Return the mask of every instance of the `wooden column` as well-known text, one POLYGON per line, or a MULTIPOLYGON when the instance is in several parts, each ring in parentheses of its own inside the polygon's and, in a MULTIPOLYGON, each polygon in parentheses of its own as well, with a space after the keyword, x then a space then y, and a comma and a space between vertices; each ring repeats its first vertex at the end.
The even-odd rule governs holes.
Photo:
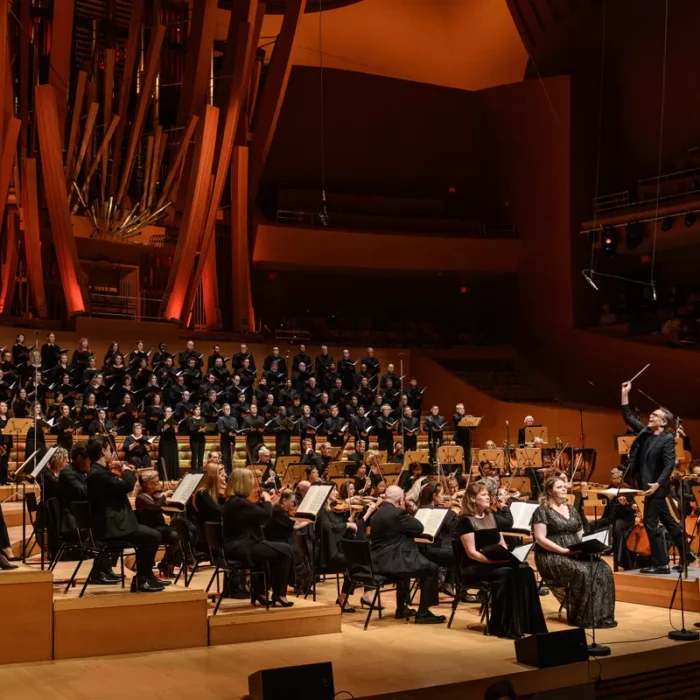
POLYGON ((8 0, 0 0, 0 99, 0 136, 5 133, 4 115, 7 110, 6 100, 7 96, 4 89, 6 72, 10 70, 8 63, 8 53, 6 49, 8 45, 8 0))
POLYGON ((0 159, 0 229, 2 226, 6 205, 9 185, 13 175, 13 170, 15 162, 17 149, 17 142, 20 129, 20 120, 13 118, 6 125, 6 130, 3 145, 2 156, 0 159))
POLYGON ((44 286, 42 263, 39 218, 39 201, 37 183, 37 169, 36 158, 22 158, 21 165, 21 201, 23 213, 24 225, 25 255, 26 253, 28 283, 34 306, 39 317, 43 319, 48 318, 44 286))
POLYGON ((65 126, 70 77, 70 64, 72 41, 72 35, 74 15, 74 0, 61 0, 55 12, 51 28, 51 40, 50 67, 48 77, 49 84, 57 90, 57 110, 61 149, 63 148, 65 133, 65 126))
POLYGON ((233 309, 234 331, 239 332, 255 332, 255 322, 250 283, 250 262, 248 238, 248 171, 249 149, 245 146, 235 146, 231 167, 231 217, 233 290, 233 309))
POLYGON ((216 143, 216 134, 219 110, 207 104, 205 108, 195 148, 193 176, 191 180, 167 288, 164 296, 165 304, 164 316, 166 320, 179 321, 183 314, 184 305, 190 282, 202 224, 206 217, 211 185, 211 175, 216 143))
MULTIPOLYGON (((193 281, 189 286, 184 309, 185 316, 189 316, 194 304, 196 293, 213 246, 216 218, 229 172, 232 151, 241 107, 245 94, 246 76, 249 69, 248 60, 250 43, 252 39, 252 25, 247 20, 229 29, 228 42, 235 42, 236 52, 234 63, 234 71, 229 87, 225 109, 222 113, 223 125, 221 136, 217 147, 218 161, 213 191, 203 231, 198 263, 193 281)), ((205 291, 204 298, 214 298, 216 291, 216 269, 214 265, 207 277, 210 289, 205 291)), ((218 314, 207 314, 207 327, 217 327, 218 314)))
POLYGON ((14 294, 18 260, 18 228, 17 215, 14 210, 8 217, 6 229, 7 233, 5 249, 4 262, 1 268, 0 289, 0 314, 9 314, 11 309, 14 294))
POLYGON ((51 85, 40 85, 35 88, 35 104, 45 193, 49 211, 49 218, 69 316, 86 312, 86 301, 81 282, 81 275, 65 186, 61 146, 62 141, 59 124, 56 91, 51 85))
POLYGON ((256 197, 262 173, 270 148, 286 91, 291 67, 292 50, 298 26, 306 6, 306 0, 288 0, 280 32, 277 38, 271 59, 268 74, 259 99, 259 106, 255 117, 254 132, 250 154, 250 196, 252 200, 256 197))
POLYGON ((221 329, 221 318, 218 289, 218 279, 216 265, 216 252, 215 241, 212 241, 204 262, 202 273, 202 288, 206 326, 208 330, 221 329))

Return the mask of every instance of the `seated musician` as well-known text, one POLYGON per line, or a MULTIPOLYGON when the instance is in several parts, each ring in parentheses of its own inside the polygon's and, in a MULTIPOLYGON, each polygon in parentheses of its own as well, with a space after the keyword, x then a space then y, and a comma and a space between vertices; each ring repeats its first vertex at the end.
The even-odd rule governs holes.
POLYGON ((151 469, 152 465, 150 454, 150 445, 147 439, 143 434, 143 428, 141 423, 136 422, 133 426, 133 433, 125 438, 122 445, 122 450, 125 454, 126 461, 137 469, 151 469))
MULTIPOLYGON (((334 487, 318 517, 316 529, 320 539, 320 545, 318 555, 318 563, 322 571, 330 573, 346 573, 347 567, 341 544, 342 540, 346 538, 364 538, 364 519, 354 507, 349 499, 341 503, 338 498, 338 489, 334 487)), ((353 613, 357 611, 346 603, 348 596, 353 593, 354 586, 348 578, 344 576, 342 589, 336 604, 341 606, 345 605, 344 612, 353 613)), ((372 598, 370 592, 366 591, 361 602, 362 607, 371 607, 372 598)), ((368 507, 366 517, 371 516, 378 506, 375 502, 368 507)))
POLYGON ((272 491, 281 491, 281 480, 271 462, 271 451, 263 445, 258 452, 258 464, 263 471, 261 479, 261 485, 265 490, 272 491))
POLYGON ((423 525, 405 511, 405 494, 401 488, 395 485, 387 489, 384 504, 371 516, 371 553, 373 568, 375 572, 398 580, 396 591, 396 610, 395 617, 399 619, 414 617, 416 624, 437 624, 444 623, 446 619, 443 615, 436 616, 430 611, 430 607, 438 604, 438 566, 420 554, 415 538, 423 533, 423 525), (409 578, 418 578, 420 582, 420 600, 417 612, 407 607, 408 582, 409 578))
POLYGON ((574 626, 587 626, 591 624, 598 628, 616 627, 618 623, 614 620, 615 598, 615 588, 612 571, 607 564, 577 558, 568 547, 582 539, 583 525, 576 509, 567 504, 567 483, 556 475, 545 480, 541 504, 532 516, 533 534, 536 543, 535 558, 537 569, 545 582, 559 601, 567 607, 567 622, 574 626))
POLYGON ((295 501, 294 508, 298 508, 306 494, 310 486, 310 482, 306 480, 302 480, 297 483, 294 493, 294 499, 295 501))
POLYGON ((147 470, 140 475, 139 480, 141 490, 136 497, 135 504, 136 515, 139 523, 155 530, 160 534, 162 543, 166 546, 164 555, 158 566, 162 578, 172 577, 174 568, 182 563, 180 542, 175 527, 166 523, 162 507, 173 492, 169 490, 163 490, 158 473, 154 470, 147 470))
POLYGON ((266 539, 272 542, 282 542, 287 544, 291 547, 293 560, 293 578, 292 582, 296 595, 303 595, 310 589, 312 582, 311 570, 308 561, 303 557, 297 542, 297 531, 303 529, 309 522, 304 520, 295 520, 290 515, 297 506, 295 492, 290 489, 283 489, 279 495, 279 502, 273 507, 271 520, 265 525, 264 532, 266 539))
POLYGON ((328 475, 330 465, 332 461, 332 447, 330 443, 324 442, 321 446, 321 451, 320 455, 313 452, 310 441, 306 438, 303 444, 303 456, 301 462, 302 465, 313 465, 318 469, 321 479, 325 480, 328 475))
POLYGON ((506 546, 491 508, 491 499, 487 486, 482 483, 472 483, 467 489, 462 501, 462 512, 456 527, 456 534, 463 547, 458 549, 460 557, 459 563, 463 581, 490 581, 492 589, 492 610, 489 620, 489 632, 498 637, 517 638, 527 634, 546 633, 547 629, 538 594, 534 573, 526 563, 515 566, 505 562, 493 561, 481 552, 486 546, 497 545, 506 546))
POLYGON ((404 456, 403 442, 397 441, 394 445, 393 455, 389 461, 389 463, 394 464, 403 464, 405 455, 404 456))
POLYGON ((223 465, 215 462, 207 462, 204 469, 204 473, 186 507, 187 520, 196 527, 197 533, 195 548, 197 552, 209 554, 209 550, 204 527, 204 522, 220 522, 222 515, 222 507, 225 500, 226 481, 227 476, 223 465))
MULTIPOLYGON (((91 465, 87 478, 88 500, 90 506, 92 535, 97 542, 108 542, 112 540, 131 543, 136 549, 137 574, 132 581, 131 588, 132 592, 161 592, 165 586, 153 575, 153 566, 161 537, 157 531, 139 524, 128 498, 136 483, 134 467, 128 464, 119 466, 116 473, 110 470, 113 453, 111 443, 103 436, 97 436, 90 439, 87 450, 91 465)), ((98 575, 101 565, 97 562, 93 566, 91 576, 98 575)))
POLYGON ((525 418, 523 422, 523 427, 519 428, 518 433, 518 447, 526 447, 526 428, 531 427, 535 425, 535 421, 533 417, 528 415, 525 418))
POLYGON ((491 506, 499 531, 504 532, 508 532, 513 526, 513 518, 510 507, 510 498, 504 489, 500 489, 500 479, 496 476, 486 476, 478 482, 484 484, 489 492, 491 502, 491 506))
MULTIPOLYGON (((271 495, 257 487, 254 473, 248 469, 235 468, 228 481, 226 491, 228 498, 222 509, 224 539, 226 556, 233 560, 240 561, 247 566, 268 566, 271 573, 272 607, 291 607, 294 603, 287 600, 286 592, 289 572, 292 562, 292 549, 289 544, 281 542, 272 542, 264 538, 264 526, 272 519, 272 508, 278 501, 277 495, 271 495)), ((264 606, 266 602, 265 592, 262 587, 263 577, 255 574, 251 578, 252 598, 253 604, 259 603, 264 606)))
POLYGON ((361 464, 356 472, 353 483, 354 490, 356 494, 361 496, 370 495, 372 488, 373 482, 371 474, 369 473, 366 465, 361 464))
POLYGON ((345 465, 345 476, 353 476, 355 475, 360 464, 363 464, 366 456, 366 444, 364 440, 357 440, 355 443, 355 452, 348 454, 348 464, 345 465))
POLYGON ((409 470, 404 470, 401 475, 399 486, 407 493, 422 476, 423 472, 423 465, 419 462, 412 462, 409 466, 409 470))

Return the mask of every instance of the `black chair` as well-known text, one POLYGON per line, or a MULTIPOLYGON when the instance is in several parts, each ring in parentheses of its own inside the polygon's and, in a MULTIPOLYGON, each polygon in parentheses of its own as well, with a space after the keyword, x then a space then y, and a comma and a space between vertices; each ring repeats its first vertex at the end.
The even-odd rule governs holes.
MULTIPOLYGON (((92 533, 90 521, 90 510, 88 501, 75 501, 70 504, 75 519, 81 555, 76 567, 63 593, 67 593, 71 586, 75 586, 75 579, 82 564, 89 554, 93 554, 95 560, 112 555, 119 556, 121 570, 122 588, 125 588, 124 561, 124 550, 133 549, 133 545, 125 541, 115 541, 96 543, 92 533)), ((83 596, 90 580, 90 575, 87 575, 79 596, 83 596)))
POLYGON ((47 527, 49 532, 49 536, 58 546, 58 547, 49 565, 49 571, 53 571, 64 555, 64 554, 72 549, 82 549, 82 545, 79 540, 77 532, 74 539, 68 539, 62 535, 60 526, 61 520, 60 506, 57 498, 49 498, 46 503, 46 507, 47 527))
MULTIPOLYGON (((348 578, 356 585, 376 589, 364 626, 364 631, 368 627, 373 611, 378 610, 380 620, 382 617, 381 592, 386 585, 395 586, 384 591, 395 591, 398 579, 375 573, 372 565, 369 542, 365 540, 341 540, 341 546, 346 562, 348 578)), ((340 611, 342 612, 345 606, 345 601, 340 611)))
POLYGON ((469 589, 478 589, 481 598, 480 617, 480 622, 485 622, 484 635, 489 636, 490 609, 492 594, 490 582, 477 579, 467 578, 463 576, 459 563, 461 559, 463 544, 459 539, 454 539, 452 544, 455 558, 454 572, 455 586, 455 595, 452 604, 452 608, 447 628, 451 628, 454 617, 462 596, 469 589))
MULTIPOLYGON (((252 579, 252 575, 262 575, 265 595, 266 610, 269 610, 269 603, 266 566, 258 567, 235 560, 228 559, 225 553, 223 533, 223 527, 221 522, 204 522, 205 533, 210 551, 210 557, 215 569, 206 589, 207 595, 215 579, 217 580, 217 590, 219 594, 213 614, 216 615, 229 586, 225 585, 219 586, 219 572, 227 574, 228 582, 235 573, 247 573, 252 579)), ((251 584, 251 603, 254 599, 253 588, 251 584)))
POLYGON ((182 560, 180 568, 173 582, 176 585, 184 571, 184 579, 185 587, 189 587, 192 580, 199 567, 200 559, 194 549, 187 521, 181 517, 173 517, 170 522, 175 528, 179 538, 182 556, 182 560), (188 560, 194 560, 194 565, 188 575, 188 560))
POLYGON ((320 575, 325 579, 328 577, 335 577, 336 581, 337 597, 340 597, 340 573, 327 570, 317 564, 319 560, 319 553, 321 546, 321 539, 314 534, 311 539, 297 533, 297 545, 311 571, 312 585, 303 593, 306 600, 311 592, 312 599, 315 603, 317 593, 316 589, 317 579, 320 575), (308 544, 311 540, 311 545, 308 544))
POLYGON ((24 496, 25 507, 28 515, 31 532, 30 536, 24 545, 22 556, 23 561, 31 552, 33 547, 32 540, 42 548, 43 542, 40 543, 36 533, 40 530, 37 523, 39 508, 35 492, 27 492, 24 496))

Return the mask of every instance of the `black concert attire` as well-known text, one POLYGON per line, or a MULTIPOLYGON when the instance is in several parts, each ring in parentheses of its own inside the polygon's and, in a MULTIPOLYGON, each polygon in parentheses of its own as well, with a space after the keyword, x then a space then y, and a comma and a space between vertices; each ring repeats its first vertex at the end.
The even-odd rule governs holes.
POLYGON ((200 370, 203 365, 203 359, 202 355, 194 351, 185 350, 178 353, 178 364, 181 369, 184 369, 188 367, 189 359, 194 357, 195 361, 195 368, 200 370))
POLYGON ((266 539, 271 542, 285 543, 290 546, 293 559, 293 568, 294 576, 289 578, 289 583, 294 585, 297 590, 302 590, 310 585, 311 572, 307 563, 301 553, 294 528, 294 521, 284 509, 278 506, 273 506, 270 520, 264 525, 264 534, 266 539))
POLYGON ((41 418, 35 430, 33 421, 27 433, 25 440, 25 462, 33 454, 35 450, 38 450, 36 457, 37 462, 41 460, 47 451, 44 432, 41 426, 42 419, 41 418))
POLYGON ((278 416, 273 421, 271 425, 272 430, 275 435, 275 441, 276 457, 285 456, 290 455, 291 449, 291 438, 292 426, 287 416, 278 416))
POLYGON ((145 425, 145 432, 151 436, 159 435, 159 424, 162 422, 164 414, 164 407, 162 406, 149 406, 146 408, 144 421, 145 425))
POLYGON ((443 442, 444 430, 446 426, 446 419, 441 415, 436 416, 431 413, 424 419, 423 430, 428 434, 429 454, 431 463, 435 464, 437 459, 437 451, 439 447, 443 442))
POLYGON ((150 445, 145 437, 136 438, 131 434, 124 439, 123 446, 123 450, 125 454, 125 460, 138 469, 151 469, 152 465, 149 449, 150 445), (129 448, 133 445, 135 445, 132 450, 129 448))
POLYGON ((288 373, 287 365, 286 360, 284 357, 278 355, 270 354, 265 359, 263 365, 263 371, 271 371, 272 363, 276 361, 278 365, 278 372, 286 377, 288 373))
POLYGON ((303 416, 298 420, 298 429, 301 443, 306 438, 311 439, 312 446, 315 450, 316 442, 316 432, 319 426, 317 420, 312 416, 307 417, 303 416))
POLYGON ((408 418, 404 416, 401 420, 402 431, 401 429, 398 434, 403 436, 404 446, 404 451, 413 451, 417 450, 417 437, 420 430, 420 425, 419 420, 415 417, 408 418))
POLYGON ((204 463, 204 455, 206 440, 204 430, 206 430, 206 420, 201 416, 198 418, 191 416, 186 421, 189 431, 189 439, 191 454, 191 470, 197 472, 203 471, 204 463))
POLYGON ((180 480, 179 451, 178 452, 177 430, 177 422, 173 416, 168 420, 160 420, 157 431, 160 436, 158 447, 158 453, 159 467, 164 465, 166 479, 172 481, 180 480))
POLYGON ((234 416, 222 414, 217 421, 217 431, 220 437, 220 448, 223 462, 226 473, 230 475, 233 468, 233 455, 235 451, 235 431, 238 430, 238 422, 234 416))
POLYGON ((75 429, 75 422, 69 417, 61 417, 57 423, 57 435, 56 444, 66 449, 70 453, 73 443, 73 432, 75 429))
MULTIPOLYGON (((133 491, 136 483, 136 474, 128 468, 120 478, 112 473, 109 468, 98 463, 93 463, 87 476, 88 501, 90 505, 92 534, 97 542, 109 542, 110 540, 125 541, 136 547, 137 578, 139 582, 144 582, 153 578, 152 568, 161 539, 160 534, 155 530, 139 523, 129 501, 128 495, 133 491)), ((96 563, 93 567, 93 574, 99 573, 100 565, 96 563)))
POLYGON ((438 575, 439 567, 421 554, 414 539, 423 533, 423 525, 404 510, 386 502, 371 518, 371 556, 374 571, 385 576, 398 579, 396 594, 396 609, 398 614, 404 613, 408 602, 409 578, 416 578, 420 580, 421 590, 418 614, 427 614, 430 607, 438 604, 438 575))
MULTIPOLYGON (((527 634, 547 633, 547 628, 541 606, 533 570, 525 563, 518 566, 486 563, 471 560, 463 546, 457 548, 460 558, 459 563, 463 580, 490 581, 492 592, 492 607, 489 623, 489 631, 492 635, 509 638, 517 638, 527 634)), ((500 544, 501 535, 493 513, 487 511, 484 517, 464 516, 459 518, 455 532, 456 538, 466 534, 475 534, 475 548, 480 552, 484 547, 500 544)))
MULTIPOLYGON (((272 503, 256 504, 241 496, 233 496, 224 505, 222 509, 224 539, 226 556, 230 559, 240 561, 246 566, 269 565, 272 581, 273 598, 285 597, 293 555, 290 545, 280 542, 271 542, 264 539, 263 528, 272 518, 272 503)), ((251 582, 253 594, 264 595, 261 576, 253 576, 251 582)))
MULTIPOLYGON (((314 363, 315 374, 318 382, 322 384, 325 374, 329 369, 331 364, 333 364, 333 358, 329 355, 320 354, 316 356, 314 363)), ((330 388, 322 385, 324 389, 330 388)), ((311 368, 307 366, 307 371, 311 368)))
MULTIPOLYGON (((0 485, 3 485, 7 483, 9 463, 13 444, 13 438, 11 434, 4 434, 4 432, 0 432, 0 485)), ((9 419, 9 414, 5 416, 0 416, 0 431, 4 431, 5 428, 9 419)))
MULTIPOLYGON (((627 505, 619 504, 617 497, 608 498, 600 494, 598 499, 607 498, 607 502, 601 517, 593 522, 590 527, 593 531, 607 530, 612 526, 613 555, 617 564, 626 570, 632 568, 632 556, 627 544, 627 537, 634 526, 636 513, 633 507, 634 496, 626 495, 627 505)), ((614 490, 621 487, 611 484, 607 487, 614 490)))
POLYGON ((294 356, 293 358, 292 371, 294 372, 298 371, 300 363, 304 363, 305 367, 310 368, 312 364, 312 359, 308 354, 304 354, 300 353, 300 354, 294 356))
POLYGON ((345 420, 339 416, 334 418, 331 416, 324 420, 323 425, 323 429, 324 433, 327 437, 330 444, 335 447, 342 447, 345 443, 345 434, 348 428, 343 429, 345 426, 345 420))
POLYGON ((176 528, 166 523, 162 507, 165 503, 166 499, 165 495, 157 493, 153 495, 141 492, 135 498, 135 509, 138 522, 142 525, 157 531, 160 535, 161 541, 166 547, 163 558, 159 564, 159 568, 167 574, 171 573, 171 567, 181 564, 181 548, 176 528))
POLYGON ((195 547, 198 552, 209 554, 209 548, 205 530, 204 523, 209 522, 221 522, 222 515, 223 497, 219 496, 215 502, 212 498, 208 491, 200 488, 188 502, 186 506, 186 512, 187 518, 190 523, 194 524, 197 530, 197 538, 195 547))
POLYGON ((60 358, 60 345, 44 343, 40 349, 42 366, 48 369, 55 367, 58 363, 60 358))
MULTIPOLYGON (((464 458, 464 465, 471 465, 471 459, 472 429, 468 427, 460 427, 459 422, 466 416, 456 413, 452 416, 454 427, 454 443, 463 448, 464 458)), ((464 471, 466 472, 470 471, 465 466, 464 471)))
POLYGON ((361 517, 357 518, 356 524, 358 528, 356 533, 347 528, 348 518, 347 513, 337 513, 324 507, 319 513, 315 528, 319 538, 319 543, 317 565, 321 571, 335 574, 340 573, 344 574, 342 589, 342 593, 348 595, 352 594, 354 587, 353 583, 346 575, 347 567, 345 557, 342 550, 341 543, 343 539, 359 539, 364 538, 364 523, 361 517))
POLYGON ((254 357, 251 353, 238 353, 233 356, 232 366, 235 374, 243 367, 243 363, 247 358, 249 361, 249 368, 255 373, 257 370, 254 357))
POLYGON ((376 433, 378 441, 378 450, 387 452, 387 457, 390 458, 393 454, 393 442, 394 430, 396 427, 396 422, 390 417, 385 417, 381 415, 376 418, 376 433))
POLYGON ((250 464, 254 464, 257 460, 257 454, 260 448, 264 443, 263 431, 264 429, 264 419, 258 416, 247 415, 242 422, 242 428, 247 429, 246 438, 246 444, 247 458, 250 464))
POLYGON ((630 474, 638 480, 639 486, 642 490, 648 490, 650 483, 658 483, 659 487, 653 495, 644 498, 644 524, 649 540, 653 565, 657 567, 668 565, 668 553, 662 533, 658 527, 659 521, 665 527, 671 539, 679 551, 687 551, 684 534, 676 520, 672 517, 666 499, 670 490, 670 478, 675 465, 675 443, 673 435, 666 431, 656 435, 646 426, 635 418, 629 405, 622 405, 624 420, 637 436, 630 450, 630 474))

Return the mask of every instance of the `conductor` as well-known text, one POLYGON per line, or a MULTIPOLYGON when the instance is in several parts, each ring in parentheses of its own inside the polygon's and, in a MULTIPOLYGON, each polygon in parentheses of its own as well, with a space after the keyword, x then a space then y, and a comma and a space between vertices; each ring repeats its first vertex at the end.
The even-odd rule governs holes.
POLYGON ((621 401, 624 420, 637 436, 630 450, 630 474, 639 481, 639 486, 644 492, 644 524, 650 543, 652 566, 640 569, 641 574, 669 574, 668 553, 663 536, 658 527, 659 521, 664 526, 679 552, 694 559, 693 555, 688 552, 681 528, 671 514, 666 501, 670 487, 670 477, 675 465, 675 441, 669 427, 673 416, 667 409, 660 407, 650 414, 647 427, 634 416, 629 404, 629 394, 632 387, 632 382, 624 382, 622 386, 621 401))

